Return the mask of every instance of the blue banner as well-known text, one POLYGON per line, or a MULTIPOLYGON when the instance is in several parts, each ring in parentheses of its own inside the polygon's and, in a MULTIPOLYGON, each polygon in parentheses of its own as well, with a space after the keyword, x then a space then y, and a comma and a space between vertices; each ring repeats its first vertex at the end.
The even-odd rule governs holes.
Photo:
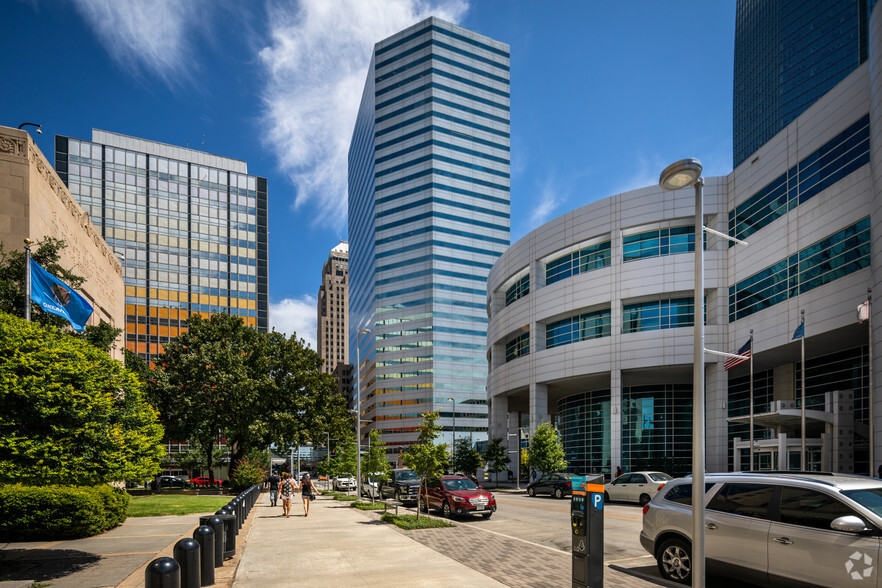
POLYGON ((38 264, 30 259, 31 285, 30 299, 35 303, 45 312, 62 317, 69 321, 76 332, 83 332, 86 323, 93 311, 91 304, 82 296, 65 283, 49 273, 38 264))

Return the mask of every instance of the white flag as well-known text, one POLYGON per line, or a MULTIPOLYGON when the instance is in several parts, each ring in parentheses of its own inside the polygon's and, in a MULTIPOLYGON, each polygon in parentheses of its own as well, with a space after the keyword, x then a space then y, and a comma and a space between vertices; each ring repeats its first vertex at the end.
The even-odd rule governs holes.
POLYGON ((860 324, 869 319, 869 315, 870 305, 869 301, 865 301, 865 302, 857 306, 857 319, 860 324))

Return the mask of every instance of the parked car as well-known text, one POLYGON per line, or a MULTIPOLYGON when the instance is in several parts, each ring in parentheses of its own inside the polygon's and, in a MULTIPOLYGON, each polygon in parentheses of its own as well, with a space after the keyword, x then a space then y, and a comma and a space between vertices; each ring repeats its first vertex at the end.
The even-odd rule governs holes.
POLYGON ((334 490, 354 490, 356 487, 356 482, 354 476, 350 473, 341 473, 333 479, 333 486, 334 490))
POLYGON ((636 502, 643 506, 664 487, 665 483, 673 479, 670 475, 660 472, 643 471, 623 474, 604 486, 604 498, 606 502, 620 501, 627 502, 636 502))
POLYGON ((417 504, 419 493, 420 477, 410 469, 402 468, 392 470, 390 476, 384 481, 380 483, 380 493, 381 499, 386 499, 393 498, 403 504, 417 504))
POLYGON ((449 518, 455 515, 470 515, 479 514, 486 518, 490 518, 496 509, 496 501, 492 493, 482 488, 465 476, 443 476, 442 478, 427 481, 426 487, 421 489, 420 496, 420 508, 427 512, 432 508, 440 510, 445 517, 449 518))
MULTIPOLYGON (((189 480, 189 483, 194 486, 201 487, 210 487, 211 483, 209 477, 205 476, 199 476, 201 477, 196 477, 189 480)), ((216 479, 215 482, 216 485, 220 485, 222 483, 216 479)))
POLYGON ((527 486, 527 491, 530 496, 534 496, 547 493, 557 498, 562 498, 568 495, 572 495, 572 485, 571 480, 572 474, 566 473, 555 473, 544 475, 527 486))
POLYGON ((380 497, 379 490, 379 483, 377 477, 371 474, 363 477, 361 488, 361 495, 372 499, 377 499, 380 497))
MULTIPOLYGON (((190 486, 189 482, 173 476, 164 475, 159 477, 160 488, 186 488, 190 486)), ((157 488, 157 480, 155 479, 150 482, 151 489, 155 491, 157 488)))
MULTIPOLYGON (((706 475, 705 516, 705 561, 708 574, 742 578, 746 581, 769 586, 792 585, 814 586, 879 585, 880 538, 882 534, 882 480, 861 476, 842 474, 769 472, 714 474, 706 475)), ((686 584, 692 581, 691 549, 692 529, 692 479, 681 478, 669 482, 643 509, 643 527, 640 534, 641 545, 657 560, 659 570, 665 578, 686 584)))

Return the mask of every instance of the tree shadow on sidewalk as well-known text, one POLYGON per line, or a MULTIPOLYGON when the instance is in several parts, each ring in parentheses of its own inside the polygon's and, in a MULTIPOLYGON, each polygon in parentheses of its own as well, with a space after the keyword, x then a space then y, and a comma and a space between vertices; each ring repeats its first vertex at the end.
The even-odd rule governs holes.
POLYGON ((101 561, 102 557, 91 553, 67 549, 12 549, 0 551, 0 581, 9 581, 32 580, 36 582, 44 582, 49 580, 62 578, 91 567, 101 561))

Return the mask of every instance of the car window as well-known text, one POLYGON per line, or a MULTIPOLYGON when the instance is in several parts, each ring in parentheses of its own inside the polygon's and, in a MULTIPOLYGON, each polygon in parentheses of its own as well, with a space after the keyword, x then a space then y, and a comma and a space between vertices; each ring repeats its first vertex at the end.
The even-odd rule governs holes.
MULTIPOLYGON (((670 490, 662 497, 666 500, 673 502, 690 506, 692 505, 692 483, 684 483, 671 487, 670 490)), ((714 484, 712 483, 706 483, 706 492, 712 488, 714 484)))
POLYGON ((412 471, 406 471, 397 473, 396 478, 399 480, 417 480, 418 476, 412 471))
POLYGON ((448 480, 444 480, 444 488, 447 490, 473 490, 478 488, 471 480, 467 479, 450 479, 448 480))
POLYGON ((833 497, 815 490, 799 488, 786 487, 782 489, 781 508, 781 522, 791 524, 820 529, 830 530, 832 521, 841 516, 856 515, 854 511, 833 497))
POLYGON ((645 483, 646 481, 646 477, 642 474, 632 474, 631 484, 632 483, 645 483))
POLYGON ((774 488, 768 485, 758 484, 732 483, 723 486, 707 505, 707 509, 755 518, 765 519, 769 518, 768 514, 769 506, 774 488))
POLYGON ((842 491, 842 494, 853 500, 862 506, 870 510, 877 515, 882 516, 882 488, 877 487, 868 489, 850 490, 842 491))
POLYGON ((663 473, 652 473, 648 475, 652 481, 660 482, 664 481, 668 481, 674 479, 670 475, 663 473))

